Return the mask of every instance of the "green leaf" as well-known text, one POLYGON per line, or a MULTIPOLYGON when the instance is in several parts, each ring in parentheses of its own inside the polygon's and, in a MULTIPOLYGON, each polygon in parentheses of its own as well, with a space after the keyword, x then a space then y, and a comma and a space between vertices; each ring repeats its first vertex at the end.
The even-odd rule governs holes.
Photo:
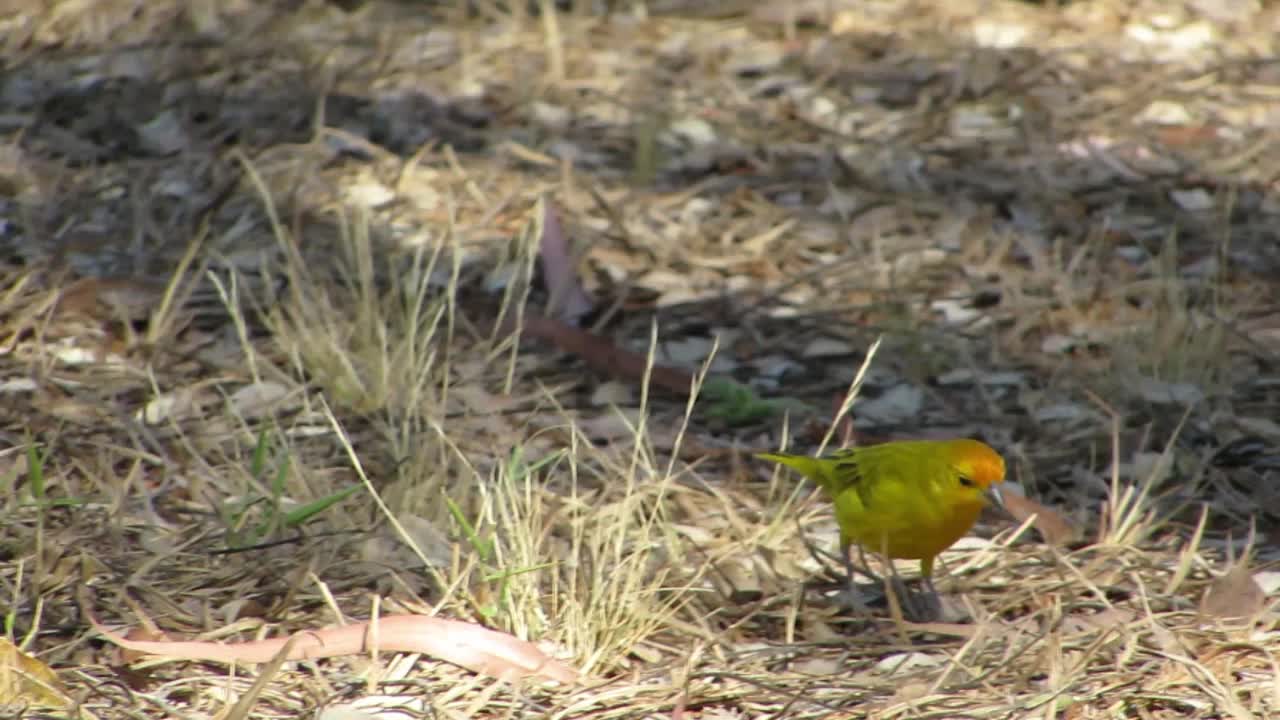
POLYGON ((794 398, 783 398, 771 399, 759 397, 753 389, 730 378, 720 376, 708 378, 702 387, 701 394, 708 402, 704 410, 708 417, 723 420, 731 425, 745 424, 790 412, 813 412, 808 405, 794 398))
POLYGON ((364 485, 352 485, 327 497, 315 500, 292 510, 284 516, 284 525, 291 528, 300 526, 315 516, 348 498, 363 489, 364 485))
POLYGON ((468 520, 454 501, 446 495, 444 499, 447 507, 454 519, 461 527, 468 542, 479 556, 483 562, 490 562, 493 551, 493 540, 486 541, 481 538, 476 530, 468 520))

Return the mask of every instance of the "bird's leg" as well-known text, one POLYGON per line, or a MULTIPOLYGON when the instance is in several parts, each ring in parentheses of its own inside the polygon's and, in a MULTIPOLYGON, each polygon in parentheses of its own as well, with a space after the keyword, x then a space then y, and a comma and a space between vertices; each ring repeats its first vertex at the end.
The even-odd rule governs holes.
POLYGON ((916 591, 911 589, 897 571, 896 566, 891 559, 887 559, 890 572, 890 583, 886 584, 886 591, 891 591, 899 601, 906 619, 915 622, 927 622, 936 620, 942 616, 942 609, 939 597, 933 585, 930 575, 923 574, 921 579, 922 591, 916 591))
POLYGON ((844 604, 860 613, 868 613, 869 609, 863 599, 856 582, 854 573, 855 567, 850 554, 851 548, 847 545, 842 545, 840 554, 844 566, 847 587, 845 593, 844 604))
POLYGON ((905 582, 900 576, 892 559, 885 558, 889 569, 889 582, 885 584, 886 592, 892 592, 899 602, 907 619, 914 621, 918 619, 918 609, 916 605, 914 593, 910 592, 905 582))
POLYGON ((912 592, 908 603, 912 621, 923 622, 936 620, 942 617, 943 613, 940 597, 933 584, 931 576, 922 576, 921 583, 922 590, 918 592, 912 592))
MULTIPOLYGON (((859 559, 861 566, 859 569, 864 575, 878 585, 883 586, 883 581, 881 577, 876 574, 871 570, 866 558, 865 549, 860 543, 858 546, 859 559)), ((852 568, 852 562, 849 567, 852 568)))

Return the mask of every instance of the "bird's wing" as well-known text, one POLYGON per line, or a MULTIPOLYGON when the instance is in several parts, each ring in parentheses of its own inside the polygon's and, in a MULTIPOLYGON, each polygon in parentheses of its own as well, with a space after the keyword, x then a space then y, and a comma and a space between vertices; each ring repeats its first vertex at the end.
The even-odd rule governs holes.
POLYGON ((851 490, 856 494, 864 507, 871 505, 872 489, 869 478, 875 476, 867 471, 867 448, 848 448, 831 454, 828 458, 832 461, 827 480, 829 485, 825 488, 832 498, 851 490))

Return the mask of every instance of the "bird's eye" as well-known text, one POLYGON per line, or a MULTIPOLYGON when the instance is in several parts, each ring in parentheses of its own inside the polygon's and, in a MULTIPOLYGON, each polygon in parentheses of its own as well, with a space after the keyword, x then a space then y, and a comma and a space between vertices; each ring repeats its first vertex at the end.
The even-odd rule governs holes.
POLYGON ((975 487, 975 483, 971 478, 961 475, 958 479, 960 484, 965 487, 975 487))

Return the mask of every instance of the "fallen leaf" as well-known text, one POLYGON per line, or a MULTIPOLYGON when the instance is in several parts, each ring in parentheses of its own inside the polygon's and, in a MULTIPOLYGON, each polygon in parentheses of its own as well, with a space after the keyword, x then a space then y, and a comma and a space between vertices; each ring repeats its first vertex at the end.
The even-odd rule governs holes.
POLYGON ((1270 596, 1280 591, 1280 571, 1263 571, 1254 574, 1253 578, 1255 583, 1259 586, 1266 595, 1270 596))
POLYGON ((918 418, 924 402, 924 392, 920 388, 907 384, 900 384, 891 388, 879 397, 858 402, 856 406, 859 414, 859 420, 866 420, 873 424, 891 425, 907 422, 918 418))
POLYGON ((808 343, 802 351, 801 356, 807 358, 828 358, 850 356, 856 354, 856 348, 850 343, 842 339, 823 336, 817 336, 808 343))
POLYGON ((1183 190, 1170 190, 1170 198, 1182 209, 1191 212, 1201 212, 1213 209, 1215 205, 1214 197, 1202 188, 1194 188, 1183 190))
POLYGON ((249 419, 257 419, 266 415, 285 398, 289 395, 289 389, 282 384, 271 381, 260 381, 243 386, 232 393, 229 399, 230 407, 237 416, 249 419))
POLYGON ((289 637, 238 643, 195 641, 146 641, 132 640, 101 625, 93 615, 88 614, 91 625, 109 641, 129 650, 180 659, 236 663, 264 663, 272 661, 283 649, 287 660, 314 659, 366 653, 372 651, 423 653, 479 673, 504 679, 513 679, 534 676, 565 683, 576 682, 579 673, 566 664, 547 655, 530 642, 468 622, 420 615, 389 615, 376 620, 337 627, 301 631, 289 637))
POLYGON ((1200 603, 1200 612, 1207 617, 1226 619, 1239 619, 1252 617, 1261 611, 1266 602, 1266 596, 1255 580, 1246 560, 1240 560, 1228 571, 1211 582, 1200 603))
POLYGON ((879 661, 875 666, 878 671, 891 675, 900 672, 936 666, 946 661, 945 657, 939 654, 930 654, 921 652, 892 653, 879 661))
POLYGON ((1139 376, 1130 383, 1131 388, 1144 399, 1153 404, 1195 405, 1204 399, 1204 391, 1197 386, 1186 382, 1167 382, 1144 376, 1139 376))
POLYGON ((142 148, 153 155, 162 156, 172 155, 190 145, 190 140, 177 113, 172 110, 165 110, 147 122, 134 126, 142 148))
POLYGON ((613 405, 628 406, 636 404, 634 389, 633 385, 615 381, 609 381, 599 384, 592 393, 589 401, 591 405, 596 407, 613 405))
POLYGON ((1077 529, 1060 513, 1016 492, 1004 492, 1002 496, 1005 509, 1020 523, 1025 522, 1028 517, 1035 516, 1034 527, 1039 531, 1046 542, 1052 545, 1064 545, 1077 538, 1077 529))
POLYGON ((7 639, 0 638, 0 706, 12 708, 28 705, 57 708, 67 708, 71 704, 56 674, 43 662, 25 653, 7 639))
POLYGON ((531 336, 550 341, 563 351, 578 355, 590 368, 614 377, 640 382, 648 369, 650 385, 662 388, 683 397, 688 397, 694 377, 689 372, 655 364, 649 371, 646 357, 618 346, 608 339, 554 319, 530 315, 523 318, 523 331, 531 336))
POLYGON ((120 319, 134 321, 145 319, 161 302, 165 289, 165 284, 125 278, 102 279, 98 278, 83 278, 67 286, 59 298, 57 312, 91 317, 103 320, 115 320, 120 319))
POLYGON ((570 246, 558 214, 549 202, 545 205, 540 250, 541 269, 550 297, 547 309, 548 314, 574 326, 578 325, 582 317, 593 309, 593 302, 581 284, 570 250, 570 246))

